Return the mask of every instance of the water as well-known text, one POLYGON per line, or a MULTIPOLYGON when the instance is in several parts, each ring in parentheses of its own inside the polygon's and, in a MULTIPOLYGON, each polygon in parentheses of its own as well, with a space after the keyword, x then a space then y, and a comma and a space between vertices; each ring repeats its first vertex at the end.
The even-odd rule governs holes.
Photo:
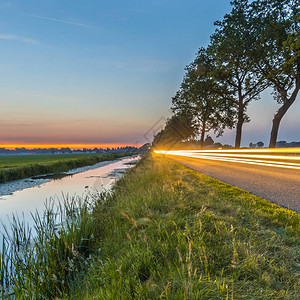
MULTIPOLYGON (((96 196, 98 193, 109 189, 115 181, 126 169, 132 166, 130 163, 136 161, 140 157, 132 157, 110 162, 103 162, 91 167, 86 167, 75 170, 75 172, 82 171, 78 173, 67 176, 60 179, 52 180, 44 180, 38 179, 39 185, 32 187, 16 191, 9 195, 3 195, 2 190, 7 190, 7 184, 0 184, 0 192, 2 195, 0 198, 0 221, 4 225, 0 225, 0 232, 3 232, 3 226, 8 227, 13 214, 18 216, 22 220, 24 219, 29 226, 33 225, 31 214, 37 212, 42 213, 45 208, 45 202, 50 199, 61 200, 65 197, 71 197, 75 196, 84 197, 88 196, 91 197, 96 196)), ((9 183, 10 186, 15 184, 13 183, 9 183)))

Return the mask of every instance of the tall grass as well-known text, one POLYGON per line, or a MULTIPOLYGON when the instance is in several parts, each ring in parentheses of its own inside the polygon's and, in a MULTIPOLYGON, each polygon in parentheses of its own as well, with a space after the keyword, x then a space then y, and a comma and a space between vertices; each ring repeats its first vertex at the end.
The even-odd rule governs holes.
POLYGON ((130 153, 125 154, 123 153, 111 153, 113 154, 76 155, 78 156, 68 155, 52 155, 53 159, 50 160, 48 155, 44 157, 45 161, 43 163, 43 156, 41 155, 37 156, 38 163, 35 163, 35 156, 31 155, 29 160, 24 159, 20 161, 19 157, 16 157, 16 163, 14 164, 14 160, 10 161, 10 164, 1 164, 3 165, 0 169, 0 183, 3 183, 15 180, 26 178, 33 176, 52 173, 58 173, 67 171, 71 169, 80 167, 88 165, 92 165, 104 161, 108 161, 116 159, 122 157, 130 155, 130 153))
POLYGON ((45 211, 43 215, 36 213, 32 216, 34 220, 34 228, 29 228, 24 221, 14 217, 11 223, 11 227, 5 229, 5 234, 2 241, 2 249, 0 259, 0 279, 2 298, 31 299, 53 299, 56 297, 60 297, 68 292, 71 283, 88 264, 91 254, 94 250, 94 220, 92 213, 96 199, 87 198, 83 199, 73 197, 58 203, 52 200, 46 204, 45 211))

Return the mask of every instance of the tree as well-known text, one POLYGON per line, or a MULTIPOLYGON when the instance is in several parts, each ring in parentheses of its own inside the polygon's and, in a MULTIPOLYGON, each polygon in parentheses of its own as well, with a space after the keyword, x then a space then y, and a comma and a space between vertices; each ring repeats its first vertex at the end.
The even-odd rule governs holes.
POLYGON ((279 147, 287 147, 287 142, 285 141, 278 141, 276 145, 279 147))
POLYGON ((213 148, 218 149, 222 149, 223 147, 223 145, 219 142, 215 143, 212 145, 213 148))
POLYGON ((251 44, 252 40, 249 35, 250 28, 248 25, 248 19, 247 10, 249 7, 247 0, 238 0, 232 2, 233 7, 231 13, 225 15, 222 21, 214 22, 217 27, 215 32, 211 37, 211 43, 208 49, 210 54, 214 56, 215 68, 213 75, 218 79, 225 80, 232 90, 235 96, 235 103, 238 107, 237 112, 237 120, 236 129, 235 148, 240 148, 241 142, 243 124, 250 121, 246 113, 247 107, 250 101, 259 99, 260 94, 267 86, 267 82, 262 74, 258 73, 253 73, 254 64, 249 58, 247 51, 251 44))
POLYGON ((154 148, 169 149, 177 145, 181 142, 187 140, 196 136, 197 134, 197 129, 191 117, 185 114, 177 114, 168 119, 164 129, 162 130, 155 136, 152 144, 154 148))
POLYGON ((180 88, 172 100, 172 111, 175 113, 186 114, 192 117, 193 122, 197 123, 200 133, 200 147, 203 148, 205 136, 206 133, 212 130, 219 136, 222 134, 225 127, 233 128, 234 120, 234 107, 232 103, 232 98, 226 83, 216 80, 210 75, 212 70, 213 64, 212 59, 207 54, 206 49, 200 48, 196 58, 190 65, 186 67, 186 73, 180 88))
POLYGON ((249 24, 243 26, 243 30, 250 26, 249 34, 251 42, 248 53, 255 67, 255 72, 256 76, 263 76, 272 86, 274 90, 274 98, 281 106, 275 114, 273 119, 269 145, 270 148, 274 148, 276 144, 278 132, 281 120, 296 99, 300 86, 300 23, 299 0, 256 0, 251 3, 249 14, 249 24))
POLYGON ((204 142, 204 146, 210 146, 214 144, 214 140, 211 138, 212 137, 208 135, 205 140, 204 142))
POLYGON ((256 145, 260 148, 262 148, 264 145, 265 144, 261 141, 257 142, 256 145))

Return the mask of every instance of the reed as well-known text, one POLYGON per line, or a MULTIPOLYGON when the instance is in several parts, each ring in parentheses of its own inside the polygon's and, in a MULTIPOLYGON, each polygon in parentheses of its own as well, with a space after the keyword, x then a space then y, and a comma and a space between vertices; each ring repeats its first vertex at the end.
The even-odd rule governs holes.
POLYGON ((74 197, 70 198, 65 198, 60 202, 50 200, 45 206, 45 210, 43 214, 36 213, 32 215, 34 222, 34 227, 30 228, 25 221, 15 216, 13 218, 9 228, 5 228, 2 240, 2 249, 0 257, 0 268, 1 272, 0 276, 1 292, 2 298, 31 299, 52 299, 67 294, 72 281, 88 266, 95 243, 94 220, 92 212, 97 200, 92 198, 85 198, 74 197))

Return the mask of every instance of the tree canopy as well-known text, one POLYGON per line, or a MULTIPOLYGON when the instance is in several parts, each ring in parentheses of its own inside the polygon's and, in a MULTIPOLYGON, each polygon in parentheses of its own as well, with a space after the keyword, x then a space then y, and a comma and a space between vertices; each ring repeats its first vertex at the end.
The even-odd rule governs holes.
POLYGON ((264 77, 274 89, 274 98, 281 105, 274 116, 273 121, 269 145, 272 148, 276 146, 278 131, 281 120, 296 99, 300 86, 300 23, 299 0, 256 0, 251 3, 249 11, 250 38, 252 42, 248 51, 250 59, 255 66, 254 73, 264 77))
POLYGON ((254 68, 254 63, 249 57, 248 50, 253 42, 251 35, 249 35, 250 28, 247 10, 248 4, 246 0, 232 2, 233 8, 231 13, 225 15, 222 21, 214 22, 217 27, 215 32, 211 37, 211 43, 208 49, 209 53, 214 57, 215 67, 213 74, 215 78, 226 81, 234 95, 234 102, 237 107, 237 120, 236 129, 235 148, 240 148, 242 133, 242 125, 250 120, 246 113, 247 107, 250 101, 259 99, 260 94, 267 86, 267 82, 262 74, 253 72, 254 68))
MULTIPOLYGON (((195 137, 198 131, 200 135, 200 147, 203 148, 206 133, 213 131, 218 136, 222 135, 225 128, 236 128, 235 147, 240 149, 243 124, 248 121, 247 108, 251 101, 260 99, 261 92, 267 88, 272 86, 274 98, 281 106, 275 114, 273 120, 270 138, 269 147, 275 147, 280 123, 283 117, 296 99, 300 86, 300 19, 299 0, 232 0, 232 10, 220 21, 215 22, 216 28, 210 39, 210 43, 207 48, 200 48, 193 62, 187 66, 185 75, 178 91, 172 99, 172 109, 174 116, 167 123, 165 130, 157 136, 172 144, 177 141, 171 127, 178 128, 187 121, 187 128, 193 128, 192 132, 180 136, 181 140, 195 137), (185 118, 180 123, 178 118, 185 118)), ((259 143, 259 148, 264 146, 259 143)))
POLYGON ((154 138, 153 143, 152 142, 154 148, 167 150, 173 147, 176 147, 180 142, 185 141, 196 136, 198 131, 192 119, 189 115, 185 114, 176 114, 167 120, 165 128, 158 133, 154 138))
POLYGON ((213 68, 213 59, 207 53, 206 48, 200 48, 196 58, 186 69, 186 73, 180 88, 172 100, 172 109, 174 113, 183 113, 192 116, 193 121, 199 129, 200 135, 200 147, 203 148, 205 136, 205 134, 211 130, 215 132, 218 136, 222 134, 225 127, 232 127, 234 123, 235 107, 232 101, 232 97, 226 82, 218 81, 211 75, 213 68))

